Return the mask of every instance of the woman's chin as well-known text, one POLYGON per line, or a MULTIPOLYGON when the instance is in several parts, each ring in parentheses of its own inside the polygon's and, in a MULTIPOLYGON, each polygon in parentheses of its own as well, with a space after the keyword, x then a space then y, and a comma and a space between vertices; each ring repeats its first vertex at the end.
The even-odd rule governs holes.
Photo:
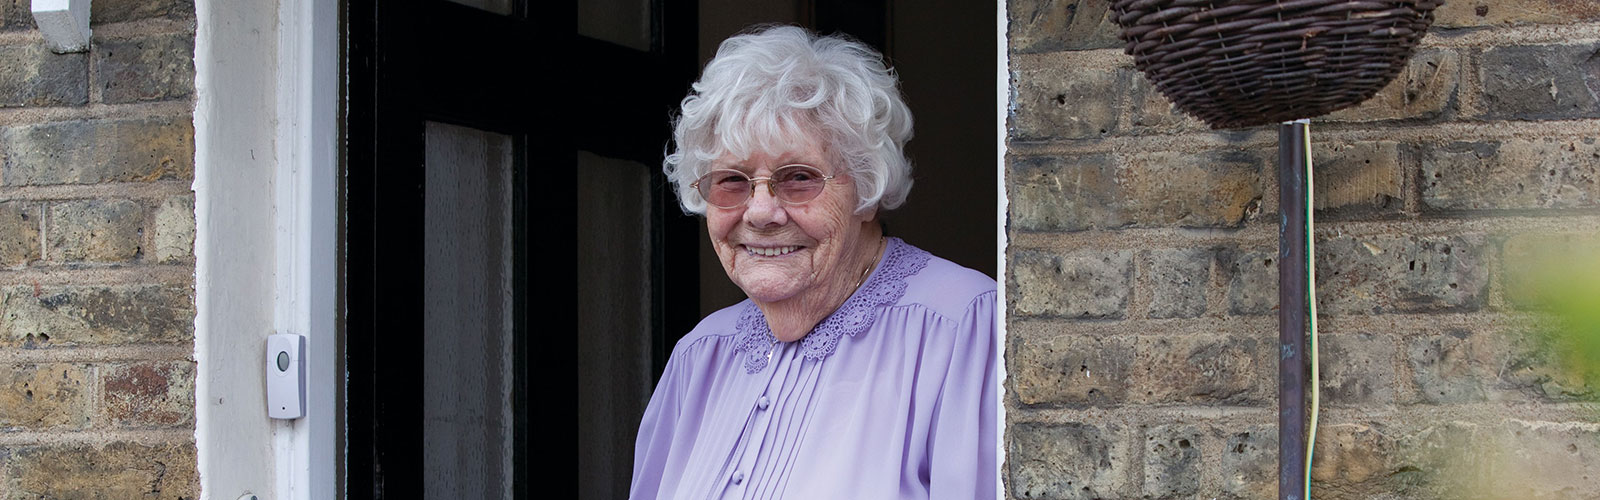
POLYGON ((739 286, 749 298, 759 303, 776 303, 792 298, 799 294, 805 288, 798 280, 794 279, 775 277, 764 277, 756 276, 740 281, 739 286))
POLYGON ((777 287, 771 287, 754 286, 742 288, 749 298, 758 303, 769 304, 781 302, 791 298, 798 294, 798 290, 788 289, 777 287))
POLYGON ((803 251, 776 257, 763 257, 743 255, 735 267, 733 281, 752 299, 758 302, 767 303, 779 302, 794 297, 804 291, 812 282, 810 260, 803 257, 803 251))

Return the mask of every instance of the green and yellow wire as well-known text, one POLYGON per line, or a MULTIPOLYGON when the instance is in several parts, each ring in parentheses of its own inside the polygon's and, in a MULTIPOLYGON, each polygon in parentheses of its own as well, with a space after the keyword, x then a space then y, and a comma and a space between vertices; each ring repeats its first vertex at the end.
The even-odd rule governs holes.
POLYGON ((1320 376, 1318 358, 1316 285, 1313 217, 1314 207, 1314 188, 1309 120, 1305 120, 1304 144, 1305 174, 1307 186, 1305 192, 1306 244, 1307 292, 1310 332, 1309 336, 1311 373, 1311 405, 1309 423, 1309 433, 1305 463, 1305 489, 1304 500, 1310 500, 1311 476, 1319 410, 1319 398, 1320 376))

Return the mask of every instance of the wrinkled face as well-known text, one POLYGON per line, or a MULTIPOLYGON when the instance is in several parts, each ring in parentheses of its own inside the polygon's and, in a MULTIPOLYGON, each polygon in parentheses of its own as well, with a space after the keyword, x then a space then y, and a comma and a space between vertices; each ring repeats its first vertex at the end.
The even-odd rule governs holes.
POLYGON ((813 140, 794 141, 789 151, 753 155, 749 158, 723 157, 712 165, 712 169, 732 169, 741 171, 752 177, 769 177, 778 168, 793 164, 811 165, 827 175, 834 175, 817 198, 802 204, 787 204, 773 197, 765 182, 758 182, 749 200, 742 206, 726 209, 708 205, 706 217, 711 242, 727 274, 749 297, 760 302, 778 302, 831 287, 850 287, 861 271, 848 264, 851 255, 860 255, 862 245, 878 241, 863 241, 862 226, 876 215, 874 210, 853 214, 857 198, 853 179, 830 161, 832 157, 813 140))

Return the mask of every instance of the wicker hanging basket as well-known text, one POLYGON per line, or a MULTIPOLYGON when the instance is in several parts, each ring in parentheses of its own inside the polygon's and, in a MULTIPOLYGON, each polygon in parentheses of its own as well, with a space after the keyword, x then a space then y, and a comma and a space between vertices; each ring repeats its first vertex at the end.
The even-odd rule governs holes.
POLYGON ((1435 0, 1117 0, 1113 6, 1129 54, 1135 57, 1135 65, 1181 110, 1209 124, 1214 129, 1247 127, 1313 117, 1359 104, 1379 91, 1397 75, 1432 22, 1432 10, 1442 2, 1435 0))

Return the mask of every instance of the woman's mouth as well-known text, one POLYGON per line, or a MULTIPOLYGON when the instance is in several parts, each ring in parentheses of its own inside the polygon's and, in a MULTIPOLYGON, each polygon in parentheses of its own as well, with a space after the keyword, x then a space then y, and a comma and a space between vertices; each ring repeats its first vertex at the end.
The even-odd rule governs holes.
POLYGON ((756 247, 745 245, 744 248, 750 255, 756 256, 773 257, 780 256, 794 252, 804 247, 799 246, 756 247))

